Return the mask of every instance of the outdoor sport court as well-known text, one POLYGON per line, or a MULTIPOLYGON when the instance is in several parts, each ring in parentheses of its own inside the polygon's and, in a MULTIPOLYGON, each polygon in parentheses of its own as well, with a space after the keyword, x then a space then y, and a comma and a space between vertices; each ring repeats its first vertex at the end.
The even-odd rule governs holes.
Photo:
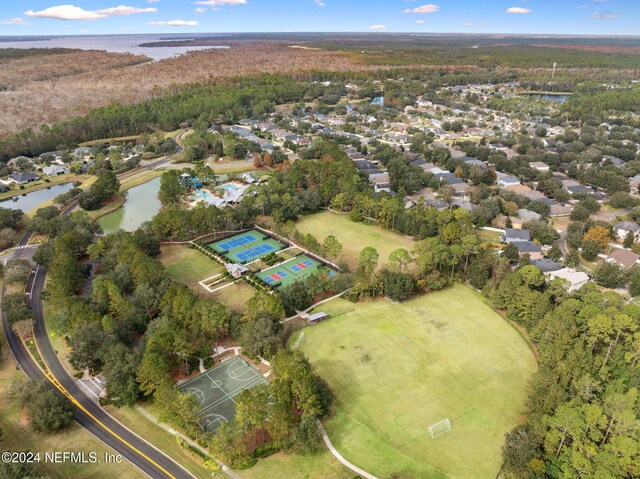
POLYGON ((204 416, 200 424, 203 429, 209 432, 213 432, 224 423, 233 421, 235 413, 235 403, 234 398, 244 390, 259 384, 265 384, 269 383, 256 369, 240 356, 236 356, 188 381, 178 387, 181 391, 195 396, 200 403, 204 416))
POLYGON ((335 276, 335 272, 317 261, 305 255, 301 255, 273 267, 261 271, 257 276, 273 287, 280 288, 288 285, 298 280, 317 272, 321 273, 325 273, 329 276, 335 276))
POLYGON ((261 258, 271 253, 278 252, 285 248, 285 245, 256 230, 251 231, 230 237, 207 245, 207 247, 226 257, 230 262, 245 264, 261 258))

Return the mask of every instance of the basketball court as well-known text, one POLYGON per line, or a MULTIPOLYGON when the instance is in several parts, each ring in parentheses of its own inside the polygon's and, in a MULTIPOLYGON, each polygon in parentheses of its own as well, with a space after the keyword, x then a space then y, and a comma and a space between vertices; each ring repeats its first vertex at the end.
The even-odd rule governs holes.
POLYGON ((267 380, 260 374, 258 370, 240 356, 236 356, 180 385, 179 390, 194 396, 199 402, 204 415, 200 425, 206 431, 213 432, 224 423, 233 421, 235 413, 235 402, 234 398, 244 390, 259 384, 268 384, 267 380))

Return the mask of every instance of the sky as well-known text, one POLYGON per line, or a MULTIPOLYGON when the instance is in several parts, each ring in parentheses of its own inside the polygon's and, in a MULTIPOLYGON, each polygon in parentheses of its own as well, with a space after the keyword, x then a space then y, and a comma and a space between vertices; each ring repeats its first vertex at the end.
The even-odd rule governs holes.
POLYGON ((434 32, 566 34, 611 35, 640 35, 640 0, 427 0, 435 3, 426 3, 422 0, 19 0, 0 0, 0 36, 15 35, 124 34, 131 33, 306 32, 434 32))

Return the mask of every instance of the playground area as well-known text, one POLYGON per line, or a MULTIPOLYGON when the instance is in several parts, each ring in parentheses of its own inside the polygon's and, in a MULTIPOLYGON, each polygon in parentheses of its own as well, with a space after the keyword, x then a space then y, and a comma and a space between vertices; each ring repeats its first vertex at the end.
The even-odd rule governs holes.
POLYGON ((207 248, 225 256, 230 262, 243 264, 250 263, 270 254, 275 253, 287 247, 285 245, 256 230, 250 230, 250 231, 227 238, 207 245, 207 248))
POLYGON ((204 414, 200 424, 203 429, 209 432, 215 432, 223 423, 233 421, 235 414, 235 403, 234 398, 244 390, 260 384, 265 384, 269 382, 248 362, 240 356, 236 356, 180 385, 180 390, 196 397, 204 414))
POLYGON ((273 287, 278 289, 289 285, 296 281, 309 276, 315 273, 324 274, 331 277, 337 275, 334 271, 308 256, 303 254, 289 260, 283 263, 261 271, 257 276, 273 287))

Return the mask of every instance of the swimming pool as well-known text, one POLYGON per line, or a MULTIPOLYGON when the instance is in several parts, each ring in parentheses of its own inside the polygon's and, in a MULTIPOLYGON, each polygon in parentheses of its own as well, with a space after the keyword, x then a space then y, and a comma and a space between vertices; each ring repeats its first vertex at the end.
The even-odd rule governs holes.
POLYGON ((196 191, 194 195, 192 195, 191 199, 195 201, 199 200, 203 200, 207 199, 210 195, 211 194, 207 191, 202 189, 196 191))
POLYGON ((239 187, 236 184, 232 183, 226 183, 221 185, 220 185, 217 187, 228 191, 238 191, 239 187))

